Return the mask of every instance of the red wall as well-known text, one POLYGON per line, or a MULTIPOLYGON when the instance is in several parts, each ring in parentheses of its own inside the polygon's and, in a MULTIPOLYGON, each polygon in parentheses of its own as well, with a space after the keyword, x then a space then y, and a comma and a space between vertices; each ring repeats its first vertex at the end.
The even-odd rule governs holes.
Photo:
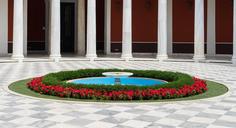
MULTIPOLYGON (((44 30, 42 29, 45 25, 45 7, 44 0, 28 0, 28 40, 31 41, 44 41, 45 33, 44 35, 44 30)), ((9 29, 8 33, 8 37, 9 41, 12 41, 13 39, 13 0, 9 0, 9 10, 8 8, 9 17, 8 15, 9 23, 8 29, 9 29)))
POLYGON ((28 41, 45 41, 45 30, 43 30, 43 27, 45 27, 45 4, 44 0, 28 0, 28 41))
POLYGON ((96 7, 97 12, 95 13, 97 13, 96 17, 97 21, 97 40, 99 43, 104 42, 104 3, 105 5, 104 0, 97 0, 96 5, 97 9, 96 7))
POLYGON ((216 0, 216 41, 219 42, 232 42, 233 38, 233 5, 232 0, 216 0))
MULTIPOLYGON (((133 0, 132 5, 132 31, 133 41, 138 42, 156 42, 157 38, 157 17, 158 13, 157 11, 158 1, 156 0, 133 0)), ((112 0, 112 5, 111 3, 112 8, 111 23, 111 38, 112 42, 121 42, 122 40, 122 21, 123 5, 123 1, 121 0, 112 0)))
POLYGON ((132 9, 132 27, 133 41, 138 42, 156 42, 157 40, 157 28, 158 6, 158 1, 156 0, 133 0, 132 9))
POLYGON ((8 40, 11 41, 13 40, 13 0, 9 0, 8 3, 9 1, 8 6, 8 40))
MULTIPOLYGON (((173 0, 173 42, 194 42, 194 4, 194 0, 173 0)), ((207 40, 207 19, 207 0, 205 0, 205 40, 207 40)))
MULTIPOLYGON (((154 42, 157 40, 157 0, 133 0, 133 41, 154 42), (149 7, 145 1, 151 1, 151 6, 149 7)), ((173 0, 173 38, 174 42, 193 42, 194 38, 194 0, 173 0)), ((216 37, 217 42, 232 42, 233 34, 233 19, 232 0, 216 0, 216 37)), ((45 23, 45 17, 44 0, 29 0, 28 23, 28 39, 31 41, 44 41, 44 30, 41 30, 45 23)), ((111 37, 113 42, 116 41, 120 42, 122 39, 122 10, 123 0, 112 0, 112 13, 111 17, 112 21, 111 26, 111 37)), ((100 2, 98 0, 98 13, 97 17, 98 26, 97 35, 98 41, 104 41, 104 23, 104 1, 100 2)), ((13 0, 9 0, 9 27, 8 25, 9 30, 8 35, 9 41, 12 41, 13 35, 13 0)), ((205 18, 206 21, 206 14, 205 18)), ((205 9, 206 5, 205 3, 205 9)), ((206 13, 206 8, 205 12, 206 13)))
POLYGON ((123 4, 123 0, 112 0, 111 3, 111 40, 112 42, 121 41, 122 39, 122 20, 123 4))

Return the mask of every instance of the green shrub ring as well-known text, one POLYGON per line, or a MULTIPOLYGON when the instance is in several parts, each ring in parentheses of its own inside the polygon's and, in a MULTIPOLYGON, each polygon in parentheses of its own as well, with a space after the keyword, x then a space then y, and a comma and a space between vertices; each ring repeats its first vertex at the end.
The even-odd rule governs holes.
POLYGON ((56 86, 54 85, 59 85, 63 87, 71 87, 77 89, 85 88, 90 89, 92 89, 104 91, 109 91, 130 90, 139 90, 152 89, 169 88, 173 88, 178 89, 186 85, 192 85, 194 82, 193 78, 190 75, 182 73, 174 72, 163 71, 149 70, 129 70, 109 69, 80 69, 82 70, 70 71, 63 71, 55 73, 51 73, 44 76, 42 82, 47 85, 56 86), (102 77, 104 72, 131 72, 134 74, 133 77, 142 77, 165 80, 169 82, 167 83, 162 85, 152 86, 138 86, 130 85, 126 86, 116 85, 109 86, 105 85, 88 85, 78 84, 68 83, 67 81, 69 80, 82 78, 91 77, 102 77))

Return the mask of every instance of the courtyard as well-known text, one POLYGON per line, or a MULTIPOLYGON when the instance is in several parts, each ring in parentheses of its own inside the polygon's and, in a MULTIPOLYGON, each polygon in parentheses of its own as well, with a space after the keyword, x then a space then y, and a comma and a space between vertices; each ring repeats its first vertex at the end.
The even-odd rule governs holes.
POLYGON ((48 62, 0 63, 0 127, 3 128, 78 128, 149 128, 195 128, 231 128, 236 127, 236 93, 235 89, 236 85, 236 67, 227 63, 204 63, 182 62, 161 62, 148 60, 144 61, 108 61, 62 61, 58 63, 48 62), (146 103, 114 103, 80 102, 64 102, 60 101, 39 99, 27 97, 12 93, 7 89, 9 84, 15 81, 44 75, 48 73, 66 70, 84 69, 87 68, 107 68, 132 69, 149 70, 147 69, 159 70, 176 71, 186 73, 204 79, 215 81, 224 84, 229 88, 229 92, 223 96, 212 98, 192 101, 170 102, 166 102, 160 103, 156 102, 146 103))
POLYGON ((0 0, 0 128, 236 128, 236 123, 236 4, 235 0, 128 0, 0 0), (92 81, 98 80, 93 84, 89 83, 85 84, 77 83, 80 79, 86 79, 92 81), (130 83, 122 84, 122 78, 131 80, 136 78, 136 84, 130 83), (103 78, 110 79, 114 82, 106 86, 103 78), (149 86, 145 83, 139 82, 141 81, 158 82, 149 86), (98 85, 99 78, 102 84, 98 85))

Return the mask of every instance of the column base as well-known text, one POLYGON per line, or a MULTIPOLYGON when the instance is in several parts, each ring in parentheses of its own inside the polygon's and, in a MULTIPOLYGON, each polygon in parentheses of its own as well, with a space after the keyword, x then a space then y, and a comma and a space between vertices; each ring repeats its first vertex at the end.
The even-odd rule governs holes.
POLYGON ((24 59, 24 55, 12 55, 12 59, 24 59))
POLYGON ((61 57, 61 55, 50 55, 50 57, 49 58, 53 60, 55 62, 59 62, 61 57))
POLYGON ((29 54, 26 52, 24 52, 24 56, 27 56, 29 54))
POLYGON ((112 53, 109 51, 105 51, 104 54, 106 55, 110 55, 112 53))
POLYGON ((128 61, 133 58, 132 54, 122 54, 121 57, 123 59, 125 59, 125 61, 128 61))
POLYGON ((207 54, 208 57, 212 57, 216 56, 216 54, 212 53, 207 54))
POLYGON ((157 59, 160 61, 163 61, 168 59, 168 55, 157 55, 157 59))
POLYGON ((201 62, 206 60, 205 56, 194 55, 193 60, 196 62, 201 62))
POLYGON ((11 59, 12 58, 14 60, 16 60, 21 63, 22 61, 23 63, 24 56, 22 55, 12 55, 11 59))
POLYGON ((0 57, 7 57, 8 55, 8 53, 0 53, 0 57))
POLYGON ((76 55, 81 56, 85 56, 87 54, 85 52, 81 51, 76 53, 78 54, 76 55))
POLYGON ((86 58, 90 59, 90 61, 94 61, 97 57, 97 55, 95 54, 88 54, 87 53, 86 58))
POLYGON ((236 65, 236 56, 233 56, 232 59, 232 64, 235 65, 236 65))

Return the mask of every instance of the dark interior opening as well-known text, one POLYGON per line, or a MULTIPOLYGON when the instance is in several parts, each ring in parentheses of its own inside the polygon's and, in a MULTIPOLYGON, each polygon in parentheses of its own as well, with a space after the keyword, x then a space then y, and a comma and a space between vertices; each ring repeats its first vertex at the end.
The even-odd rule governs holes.
POLYGON ((61 52, 64 53, 74 53, 75 51, 75 4, 73 3, 61 3, 61 52))

